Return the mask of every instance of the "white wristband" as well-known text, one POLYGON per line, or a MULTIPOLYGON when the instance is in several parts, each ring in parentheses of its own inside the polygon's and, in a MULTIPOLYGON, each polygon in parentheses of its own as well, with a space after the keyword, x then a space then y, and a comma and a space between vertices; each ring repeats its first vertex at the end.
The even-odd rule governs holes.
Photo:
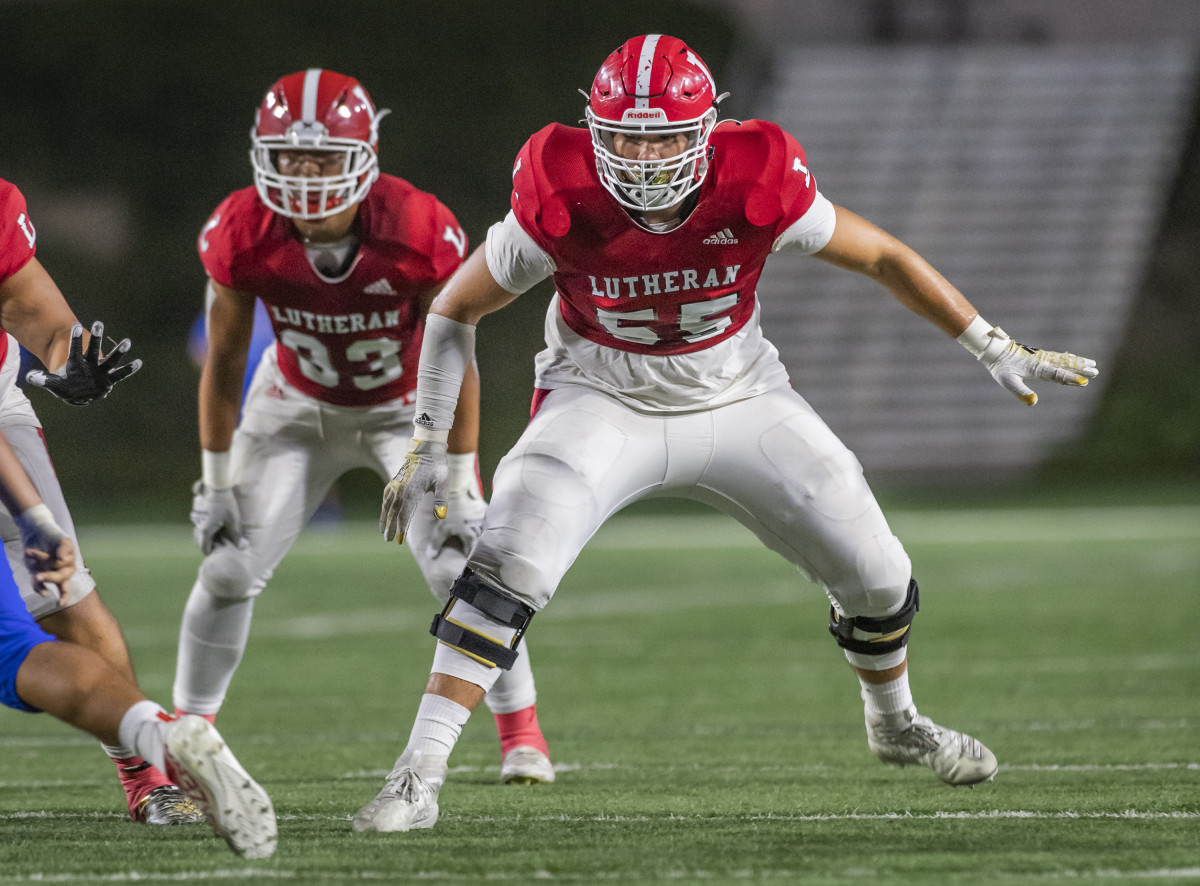
POLYGON ((471 489, 479 489, 478 475, 476 469, 476 452, 468 453, 447 453, 447 459, 449 474, 448 480, 450 493, 461 492, 471 489))
POLYGON ((448 443, 449 429, 437 429, 429 427, 414 421, 414 427, 412 436, 412 440, 416 442, 427 442, 444 444, 448 443))
POLYGON ((202 479, 205 487, 209 489, 220 490, 230 489, 233 485, 230 470, 230 451, 217 452, 202 449, 202 479))
POLYGON ((64 534, 54 519, 53 515, 47 505, 40 503, 29 508, 15 516, 14 520, 24 536, 28 534, 27 528, 45 531, 52 530, 54 534, 62 535, 64 534))
POLYGON ((993 327, 977 314, 967 327, 956 339, 962 346, 978 359, 992 340, 991 334, 993 327))

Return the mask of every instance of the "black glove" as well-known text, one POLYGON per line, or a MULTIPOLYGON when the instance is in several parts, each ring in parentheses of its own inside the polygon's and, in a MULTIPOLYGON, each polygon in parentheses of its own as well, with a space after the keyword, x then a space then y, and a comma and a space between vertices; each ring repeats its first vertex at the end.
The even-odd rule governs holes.
POLYGON ((78 322, 72 326, 68 361, 59 373, 51 373, 44 370, 31 370, 26 376, 27 383, 47 390, 71 405, 82 406, 106 397, 116 383, 130 376, 141 368, 143 360, 137 359, 118 365, 109 365, 113 358, 126 354, 131 345, 130 339, 122 339, 107 356, 101 353, 105 325, 97 320, 91 327, 91 339, 85 354, 82 345, 83 327, 78 322))

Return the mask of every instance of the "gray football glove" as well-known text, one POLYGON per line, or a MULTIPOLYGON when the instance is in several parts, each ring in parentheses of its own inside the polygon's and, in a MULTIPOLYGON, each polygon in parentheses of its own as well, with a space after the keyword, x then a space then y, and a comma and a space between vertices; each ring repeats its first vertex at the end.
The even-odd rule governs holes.
POLYGON ((68 603, 66 583, 76 570, 75 544, 57 524, 47 506, 39 503, 13 518, 20 532, 24 553, 24 562, 32 578, 34 590, 43 597, 53 597, 61 603, 68 603))
POLYGON ((990 340, 978 358, 1000 385, 1012 392, 1026 404, 1032 406, 1037 402, 1037 394, 1025 384, 1026 380, 1038 379, 1051 381, 1070 386, 1086 386, 1089 380, 1099 375, 1096 361, 1069 353, 1034 349, 1013 340, 998 326, 989 332, 990 340))
POLYGON ((77 323, 72 326, 68 361, 57 374, 41 370, 33 370, 27 373, 26 380, 29 384, 43 388, 71 405, 82 406, 107 396, 114 385, 138 371, 142 365, 140 358, 119 365, 114 359, 124 355, 132 345, 128 338, 122 340, 106 355, 102 353, 104 324, 97 320, 91 327, 91 338, 85 352, 82 345, 83 326, 77 323))
POLYGON ((194 529, 194 539, 204 554, 209 554, 218 544, 229 543, 243 550, 248 544, 243 528, 239 507, 234 489, 210 489, 200 480, 193 485, 194 498, 190 516, 194 529))
POLYGON ((380 520, 380 530, 388 541, 394 539, 401 544, 418 506, 428 491, 434 490, 434 512, 440 521, 447 517, 449 469, 446 456, 448 444, 441 442, 414 440, 403 465, 385 489, 380 520))

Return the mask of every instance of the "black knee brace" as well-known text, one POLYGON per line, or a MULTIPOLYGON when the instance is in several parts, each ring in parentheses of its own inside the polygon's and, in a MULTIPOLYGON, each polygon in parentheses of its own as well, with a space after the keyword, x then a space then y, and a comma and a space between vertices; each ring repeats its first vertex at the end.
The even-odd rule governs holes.
POLYGON ((915 579, 911 579, 903 606, 894 614, 880 618, 860 616, 847 618, 840 617, 831 605, 829 630, 841 647, 853 652, 870 655, 884 654, 903 648, 908 642, 909 628, 919 608, 918 586, 915 579))
POLYGON ((440 641, 489 666, 510 670, 518 658, 516 650, 535 612, 531 607, 497 590, 467 568, 455 582, 445 608, 433 620, 430 633, 440 641), (508 647, 472 629, 450 620, 449 615, 456 600, 461 600, 479 610, 496 622, 517 630, 508 647))

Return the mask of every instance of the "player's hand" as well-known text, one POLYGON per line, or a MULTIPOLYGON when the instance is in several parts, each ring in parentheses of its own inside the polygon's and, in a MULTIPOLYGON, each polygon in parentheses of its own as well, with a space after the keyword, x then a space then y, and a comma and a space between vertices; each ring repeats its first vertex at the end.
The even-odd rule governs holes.
POLYGON ((429 537, 428 552, 432 559, 438 559, 445 551, 453 550, 465 555, 469 553, 482 532, 483 520, 487 506, 475 483, 466 488, 453 491, 448 495, 446 518, 437 522, 432 528, 429 537))
POLYGON ((1089 379, 1098 376, 1096 361, 1069 353, 1035 349, 1014 341, 998 326, 990 331, 991 340, 978 358, 1000 385, 1012 392, 1026 404, 1032 406, 1037 402, 1037 394, 1025 384, 1027 380, 1047 380, 1070 386, 1087 386, 1089 379))
POLYGON ((69 602, 66 584, 76 571, 76 557, 74 543, 56 523, 45 504, 32 507, 14 518, 21 535, 24 552, 24 562, 32 578, 34 591, 45 597, 52 597, 62 604, 69 602))
POLYGON ((223 543, 232 544, 243 550, 248 544, 243 527, 239 507, 234 489, 211 489, 200 480, 193 487, 194 496, 191 514, 195 540, 205 555, 211 553, 216 546, 223 543))
POLYGON ((434 492, 434 512, 439 520, 447 518, 449 469, 446 456, 447 444, 442 442, 414 440, 403 465, 385 489, 380 520, 380 530, 388 541, 394 539, 401 544, 418 506, 428 491, 434 492))
POLYGON ((75 548, 73 540, 65 536, 48 552, 37 548, 27 547, 24 552, 26 565, 32 576, 34 590, 42 596, 55 598, 62 606, 71 602, 67 583, 77 570, 75 548))
POLYGON ((82 345, 83 326, 77 323, 72 326, 68 361, 57 374, 42 370, 32 370, 25 376, 28 383, 45 389, 71 405, 82 406, 107 396, 115 384, 130 376, 141 368, 142 362, 139 358, 119 365, 116 359, 124 355, 132 345, 128 338, 122 340, 106 355, 102 353, 104 324, 97 320, 91 327, 91 337, 86 352, 82 345))

